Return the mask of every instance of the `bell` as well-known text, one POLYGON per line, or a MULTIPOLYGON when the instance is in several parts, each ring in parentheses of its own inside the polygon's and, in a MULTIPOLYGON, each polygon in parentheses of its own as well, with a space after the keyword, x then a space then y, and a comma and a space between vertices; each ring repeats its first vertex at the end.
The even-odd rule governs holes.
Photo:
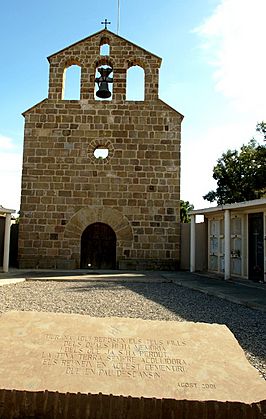
POLYGON ((111 93, 108 88, 108 83, 105 81, 103 81, 99 83, 99 89, 96 93, 96 96, 103 99, 109 98, 111 95, 111 93))
POLYGON ((101 75, 102 76, 97 78, 96 77, 95 82, 97 82, 99 89, 96 93, 96 96, 102 99, 106 99, 110 97, 111 96, 111 92, 109 91, 108 84, 113 82, 113 79, 107 76, 113 71, 112 68, 109 67, 105 68, 101 67, 97 69, 99 70, 98 71, 101 75))

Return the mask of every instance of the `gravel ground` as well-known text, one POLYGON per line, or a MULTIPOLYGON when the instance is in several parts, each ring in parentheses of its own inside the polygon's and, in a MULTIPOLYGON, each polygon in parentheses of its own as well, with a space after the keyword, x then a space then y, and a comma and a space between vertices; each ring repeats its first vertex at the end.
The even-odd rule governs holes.
POLYGON ((98 317, 107 317, 112 316, 138 318, 156 320, 190 321, 224 324, 228 326, 244 350, 248 361, 259 370, 261 376, 266 380, 266 317, 264 313, 251 309, 167 282, 155 283, 144 283, 77 280, 63 282, 43 281, 29 281, 0 287, 0 313, 12 310, 75 313, 98 317))

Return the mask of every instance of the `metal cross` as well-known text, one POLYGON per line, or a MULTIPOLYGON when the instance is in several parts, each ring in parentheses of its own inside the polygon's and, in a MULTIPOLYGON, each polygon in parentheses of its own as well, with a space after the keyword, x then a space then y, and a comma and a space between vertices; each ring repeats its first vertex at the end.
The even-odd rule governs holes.
POLYGON ((105 29, 108 29, 107 25, 111 24, 112 23, 107 21, 109 20, 105 19, 105 21, 100 23, 105 25, 105 29))

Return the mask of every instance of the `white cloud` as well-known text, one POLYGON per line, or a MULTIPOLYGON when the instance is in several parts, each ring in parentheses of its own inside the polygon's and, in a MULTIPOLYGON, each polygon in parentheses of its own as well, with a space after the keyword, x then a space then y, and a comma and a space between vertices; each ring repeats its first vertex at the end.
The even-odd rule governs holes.
POLYGON ((0 203, 3 207, 10 208, 14 209, 18 211, 20 204, 20 189, 21 177, 22 157, 22 153, 20 149, 16 145, 12 138, 6 137, 0 134, 0 203))
POLYGON ((181 198, 187 200, 193 204, 195 208, 203 208, 215 205, 201 198, 212 189, 216 190, 216 181, 212 178, 213 168, 216 164, 218 159, 229 149, 239 149, 244 143, 246 144, 253 136, 255 127, 252 121, 247 120, 242 122, 236 121, 232 123, 227 122, 222 125, 218 124, 214 125, 210 125, 200 132, 196 132, 195 127, 188 128, 182 140, 181 158, 182 162, 181 179, 181 198))
POLYGON ((15 148, 14 142, 13 142, 12 138, 4 136, 0 134, 0 150, 11 150, 15 148))
POLYGON ((266 0, 221 0, 219 6, 215 9, 213 13, 196 31, 202 38, 202 45, 209 61, 215 68, 214 78, 217 90, 221 92, 226 96, 232 99, 233 104, 237 110, 251 112, 258 120, 265 118, 266 104, 266 67, 265 50, 266 28, 265 22, 266 10, 266 0))
POLYGON ((266 28, 265 22, 266 10, 266 0, 220 0, 218 5, 210 16, 195 31, 200 39, 203 56, 206 62, 213 70, 214 89, 227 100, 218 102, 216 108, 214 100, 210 110, 206 101, 204 111, 205 115, 210 111, 210 118, 198 127, 189 126, 183 131, 182 148, 182 175, 181 196, 192 203, 198 208, 210 206, 211 204, 203 200, 202 196, 212 189, 216 189, 216 183, 212 178, 213 168, 220 156, 229 149, 239 149, 243 143, 247 143, 255 133, 256 123, 262 120, 266 120, 266 67, 265 50, 266 28))

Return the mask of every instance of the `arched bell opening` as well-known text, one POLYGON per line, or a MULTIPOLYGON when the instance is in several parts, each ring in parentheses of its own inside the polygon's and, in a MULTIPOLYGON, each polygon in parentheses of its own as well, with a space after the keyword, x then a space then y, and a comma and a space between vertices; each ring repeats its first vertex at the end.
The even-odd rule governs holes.
POLYGON ((81 86, 81 66, 78 64, 71 64, 64 69, 63 80, 62 99, 65 100, 80 100, 81 86))
POLYGON ((110 56, 110 39, 107 37, 105 36, 101 38, 100 43, 100 56, 110 56))
POLYGON ((100 222, 96 222, 86 227, 81 236, 80 268, 86 269, 90 268, 95 269, 116 269, 116 243, 117 239, 114 231, 109 225, 100 222))
POLYGON ((110 65, 106 64, 101 65, 96 67, 95 82, 95 99, 98 100, 110 100, 112 99, 113 91, 113 69, 110 65))
POLYGON ((126 80, 126 100, 140 101, 144 101, 145 97, 145 73, 144 69, 140 66, 136 64, 132 65, 132 67, 131 65, 127 71, 126 80))
POLYGON ((109 56, 110 54, 110 45, 106 43, 106 44, 101 45, 100 50, 100 55, 103 56, 109 56))

